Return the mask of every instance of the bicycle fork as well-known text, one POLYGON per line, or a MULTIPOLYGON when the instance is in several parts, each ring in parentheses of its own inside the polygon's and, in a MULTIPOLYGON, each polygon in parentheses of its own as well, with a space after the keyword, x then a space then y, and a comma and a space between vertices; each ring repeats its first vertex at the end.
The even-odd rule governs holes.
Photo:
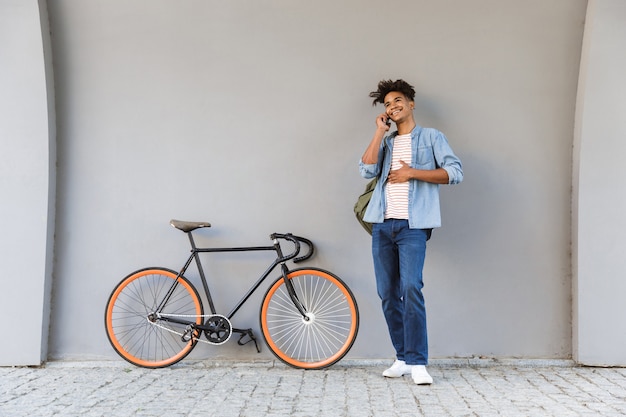
MULTIPOLYGON (((294 305, 302 316, 304 321, 309 321, 310 319, 305 307, 299 299, 296 293, 292 283, 288 277, 289 269, 286 264, 287 260, 293 257, 286 258, 283 254, 280 244, 276 238, 272 235, 274 238, 273 243, 280 260, 281 270, 282 277, 288 292, 290 298, 294 305)), ((296 245, 296 255, 299 251, 299 242, 295 241, 294 242, 296 245)))
POLYGON ((310 319, 306 309, 298 297, 291 281, 288 277, 289 270, 285 263, 281 263, 281 270, 284 282, 291 300, 302 316, 304 321, 309 321, 310 319))

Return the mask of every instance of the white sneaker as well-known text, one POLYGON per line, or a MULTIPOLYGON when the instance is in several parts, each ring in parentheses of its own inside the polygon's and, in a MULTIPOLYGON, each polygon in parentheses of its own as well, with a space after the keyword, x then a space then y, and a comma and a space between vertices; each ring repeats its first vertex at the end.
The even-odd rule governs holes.
POLYGON ((426 369, 425 365, 416 365, 411 368, 411 373, 414 383, 420 385, 429 385, 433 383, 433 378, 429 374, 426 369))
POLYGON ((405 361, 400 360, 396 360, 391 367, 387 369, 383 372, 383 376, 391 378, 403 377, 401 376, 409 374, 412 372, 412 366, 406 364, 405 361))

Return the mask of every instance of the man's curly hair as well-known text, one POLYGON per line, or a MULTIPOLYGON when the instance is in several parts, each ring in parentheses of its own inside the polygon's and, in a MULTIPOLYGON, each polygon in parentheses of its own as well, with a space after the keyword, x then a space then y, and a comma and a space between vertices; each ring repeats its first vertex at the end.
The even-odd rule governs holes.
POLYGON ((372 105, 376 105, 378 103, 384 104, 384 100, 387 94, 391 92, 400 92, 411 101, 414 101, 415 93, 414 87, 409 84, 405 81, 401 79, 395 81, 389 80, 383 80, 379 82, 377 90, 370 93, 369 96, 374 98, 372 105))

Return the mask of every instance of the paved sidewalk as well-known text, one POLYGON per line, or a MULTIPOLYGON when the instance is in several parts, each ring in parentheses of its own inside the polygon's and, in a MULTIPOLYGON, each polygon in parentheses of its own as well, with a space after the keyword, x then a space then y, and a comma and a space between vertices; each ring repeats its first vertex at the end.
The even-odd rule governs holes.
POLYGON ((242 416, 300 416, 304 417, 365 416, 525 416, 626 416, 626 368, 585 368, 569 366, 567 362, 538 362, 472 363, 436 361, 428 368, 435 381, 432 386, 415 386, 408 376, 397 379, 387 379, 381 376, 388 362, 373 361, 363 362, 345 360, 330 368, 320 371, 306 371, 290 368, 271 361, 235 363, 184 363, 166 369, 150 370, 138 368, 123 362, 52 362, 41 368, 0 368, 0 417, 38 416, 103 416, 112 417, 135 416, 214 416, 219 417, 242 416))

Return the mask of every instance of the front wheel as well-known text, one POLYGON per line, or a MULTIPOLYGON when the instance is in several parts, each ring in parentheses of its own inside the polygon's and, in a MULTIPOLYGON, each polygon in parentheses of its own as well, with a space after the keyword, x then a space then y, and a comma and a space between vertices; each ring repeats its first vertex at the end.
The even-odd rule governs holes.
POLYGON ((282 277, 273 283, 266 293, 261 307, 260 324, 265 339, 270 349, 277 358, 293 367, 307 369, 320 369, 333 365, 347 354, 356 339, 359 322, 359 315, 356 301, 351 291, 341 279, 327 271, 315 268, 306 268, 289 272, 288 277, 295 291, 297 297, 306 310, 306 318, 302 316, 292 301, 282 277))
POLYGON ((202 324, 203 308, 198 294, 194 286, 184 277, 177 277, 177 272, 160 268, 147 268, 133 273, 123 279, 113 291, 107 303, 105 315, 105 327, 108 338, 116 352, 124 359, 135 365, 150 368, 166 367, 179 361, 189 354, 197 342, 199 331, 193 326, 202 324), (161 311, 156 311, 162 305, 161 311))

